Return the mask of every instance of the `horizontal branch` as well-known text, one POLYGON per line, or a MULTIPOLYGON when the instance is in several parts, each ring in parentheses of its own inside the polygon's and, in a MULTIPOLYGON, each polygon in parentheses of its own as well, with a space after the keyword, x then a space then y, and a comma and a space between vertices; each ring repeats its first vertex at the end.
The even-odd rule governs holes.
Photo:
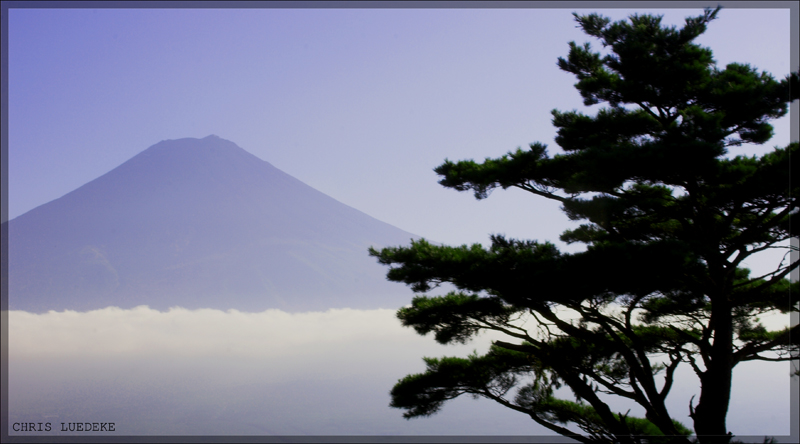
POLYGON ((761 352, 768 351, 778 346, 791 344, 791 338, 800 332, 800 323, 789 329, 785 329, 773 339, 765 343, 756 345, 752 343, 746 345, 739 350, 733 353, 732 360, 733 365, 739 362, 760 358, 747 359, 757 355, 761 352))
POLYGON ((510 402, 499 396, 492 394, 488 389, 480 393, 482 395, 497 402, 502 405, 513 410, 525 413, 531 417, 534 421, 547 428, 561 435, 569 437, 586 444, 591 444, 595 441, 572 431, 564 427, 559 426, 543 419, 538 417, 536 413, 510 402))

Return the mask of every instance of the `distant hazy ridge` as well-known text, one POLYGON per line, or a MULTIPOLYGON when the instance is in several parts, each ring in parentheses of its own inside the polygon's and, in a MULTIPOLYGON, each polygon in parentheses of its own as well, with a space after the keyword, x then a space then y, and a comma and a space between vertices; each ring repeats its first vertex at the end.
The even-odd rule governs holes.
POLYGON ((128 308, 145 304, 161 310, 170 307, 236 309, 252 312, 276 307, 287 311, 324 310, 330 308, 396 308, 408 303, 412 295, 409 289, 385 280, 386 269, 366 254, 369 246, 407 245, 414 235, 377 220, 310 187, 230 142, 213 135, 202 139, 189 138, 159 142, 108 173, 63 196, 11 220, 7 228, 9 255, 9 309, 39 312, 64 309, 83 310, 113 306, 128 308))

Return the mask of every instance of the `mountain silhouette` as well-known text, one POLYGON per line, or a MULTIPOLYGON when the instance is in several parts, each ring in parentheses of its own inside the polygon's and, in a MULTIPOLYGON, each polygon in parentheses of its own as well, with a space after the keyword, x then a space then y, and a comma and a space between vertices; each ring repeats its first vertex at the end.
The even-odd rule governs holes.
POLYGON ((226 140, 214 136, 161 141, 106 174, 61 197, 9 221, 2 231, 8 246, 8 309, 36 312, 68 309, 82 311, 110 306, 129 308, 143 304, 163 311, 169 307, 230 309, 257 311, 274 308, 292 312, 341 308, 397 308, 410 302, 408 289, 385 280, 386 269, 369 256, 366 248, 408 244, 415 236, 371 217, 316 190, 226 140))

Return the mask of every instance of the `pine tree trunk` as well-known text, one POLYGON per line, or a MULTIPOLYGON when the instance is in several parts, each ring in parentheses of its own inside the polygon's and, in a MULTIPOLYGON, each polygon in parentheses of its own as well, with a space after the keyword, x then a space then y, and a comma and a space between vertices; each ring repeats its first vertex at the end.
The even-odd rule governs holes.
POLYGON ((714 301, 712 308, 712 319, 714 331, 714 339, 710 355, 710 364, 701 378, 701 390, 699 402, 692 415, 695 431, 701 444, 714 443, 728 443, 731 438, 726 425, 726 418, 729 406, 732 381, 732 343, 733 335, 732 314, 729 305, 723 296, 714 301))

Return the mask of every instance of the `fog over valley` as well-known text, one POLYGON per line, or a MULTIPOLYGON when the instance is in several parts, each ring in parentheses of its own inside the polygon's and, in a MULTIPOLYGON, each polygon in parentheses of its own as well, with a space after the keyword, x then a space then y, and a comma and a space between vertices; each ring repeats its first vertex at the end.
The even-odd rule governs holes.
MULTIPOLYGON (((132 309, 107 308, 85 312, 66 311, 37 314, 14 310, 9 313, 9 338, 10 422, 52 422, 54 434, 62 422, 115 421, 117 434, 385 435, 404 434, 415 435, 551 435, 550 431, 541 427, 522 414, 507 409, 488 400, 461 396, 432 417, 404 420, 401 411, 389 407, 389 390, 400 377, 425 370, 421 357, 466 356, 474 350, 485 353, 492 339, 502 339, 501 335, 485 334, 465 345, 443 346, 400 325, 392 310, 333 309, 323 312, 289 313, 277 310, 252 313, 206 309, 190 310, 178 308, 162 311, 140 306, 132 309)), ((739 365, 734 372, 734 390, 730 415, 731 429, 741 435, 785 435, 789 433, 789 363, 777 364, 758 362, 739 365)), ((682 412, 699 383, 687 367, 681 370, 668 400, 670 408, 682 412)))

